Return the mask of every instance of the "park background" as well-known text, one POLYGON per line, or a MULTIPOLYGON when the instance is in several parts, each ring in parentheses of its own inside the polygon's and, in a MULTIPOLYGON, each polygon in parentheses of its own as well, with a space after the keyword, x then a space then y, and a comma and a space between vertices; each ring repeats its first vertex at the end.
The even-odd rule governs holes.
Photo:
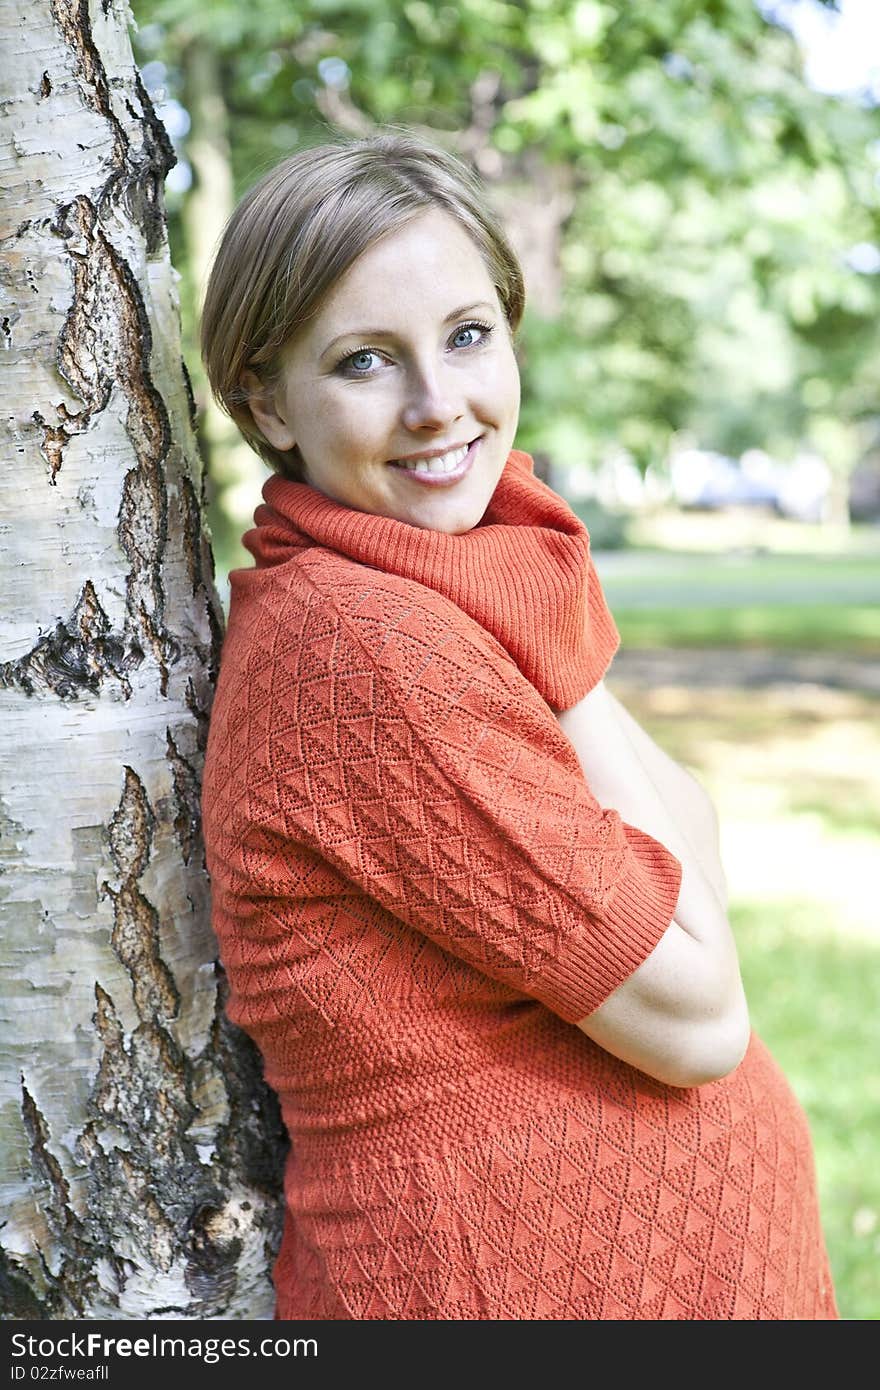
POLYGON ((880 720, 880 11, 874 1, 634 0, 467 0, 460 4, 259 0, 134 0, 133 46, 142 77, 178 155, 165 186, 173 262, 178 273, 185 358, 197 406, 219 592, 226 603, 229 570, 251 560, 240 544, 268 472, 211 404, 198 355, 198 306, 215 245, 235 201, 265 168, 299 147, 391 122, 417 129, 468 159, 481 174, 524 263, 529 304, 518 340, 524 399, 517 444, 584 518, 623 643, 607 682, 660 743, 702 779, 720 808, 723 856, 754 1025, 782 1063, 811 1120, 829 1249, 843 1318, 874 1319, 880 1314, 880 1015, 877 1008, 880 720))

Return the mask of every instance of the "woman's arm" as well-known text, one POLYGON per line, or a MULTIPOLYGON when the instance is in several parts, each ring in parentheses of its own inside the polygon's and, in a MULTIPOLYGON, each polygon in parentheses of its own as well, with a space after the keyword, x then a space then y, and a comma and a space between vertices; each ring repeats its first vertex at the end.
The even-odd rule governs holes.
POLYGON ((691 847, 725 911, 728 905, 728 888, 720 855, 719 826, 716 808, 710 796, 696 778, 660 747, 616 698, 606 689, 607 698, 630 740, 635 753, 656 788, 664 787, 676 798, 681 814, 679 828, 691 847))
POLYGON ((725 911, 726 892, 717 851, 717 833, 714 818, 707 823, 705 794, 688 774, 658 749, 601 683, 575 706, 556 717, 576 752, 592 792, 603 806, 615 809, 625 821, 660 841, 682 863, 682 881, 674 919, 650 955, 579 1027, 606 1050, 668 1084, 683 1086, 702 1084, 728 1074, 741 1060, 749 1039, 748 1014, 733 937, 725 911))

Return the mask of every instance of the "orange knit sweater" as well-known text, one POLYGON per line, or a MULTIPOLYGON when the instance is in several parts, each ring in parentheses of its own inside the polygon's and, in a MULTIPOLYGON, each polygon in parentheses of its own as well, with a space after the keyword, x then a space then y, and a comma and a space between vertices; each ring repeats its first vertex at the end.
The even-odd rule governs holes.
POLYGON ((756 1037, 737 1071, 718 1083, 685 1090, 666 1087, 607 1054, 572 1024, 594 1010, 649 955, 673 916, 681 866, 660 844, 598 805, 553 711, 575 704, 605 673, 619 640, 590 559, 587 530, 564 502, 534 476, 530 457, 514 450, 480 526, 455 537, 350 510, 303 485, 272 477, 246 540, 257 567, 232 573, 230 614, 209 735, 203 790, 203 818, 216 933, 230 985, 229 1016, 256 1040, 290 1134, 284 1237, 274 1269, 280 1319, 823 1319, 837 1316, 819 1215, 807 1121, 777 1066, 756 1037))

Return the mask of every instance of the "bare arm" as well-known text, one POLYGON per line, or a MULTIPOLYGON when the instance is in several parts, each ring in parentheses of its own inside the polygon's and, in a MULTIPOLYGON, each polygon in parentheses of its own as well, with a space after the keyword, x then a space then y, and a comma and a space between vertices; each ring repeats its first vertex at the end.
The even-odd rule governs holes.
POLYGON ((679 829, 691 847, 725 911, 728 905, 728 892, 726 879, 720 856, 719 825, 716 809, 708 793, 691 773, 677 762, 657 744, 620 702, 606 689, 607 697, 647 774, 658 789, 662 786, 675 795, 680 810, 679 829))
POLYGON ((601 804, 617 810, 625 821, 655 838, 678 858, 682 866, 681 887, 674 918, 653 952, 613 994, 578 1026, 606 1050, 660 1080, 678 1086, 698 1085, 725 1075, 739 1063, 749 1040, 749 1020, 734 941, 723 904, 726 896, 716 848, 712 854, 705 830, 705 795, 694 780, 662 752, 601 684, 575 706, 556 717, 574 747, 591 790, 601 804))

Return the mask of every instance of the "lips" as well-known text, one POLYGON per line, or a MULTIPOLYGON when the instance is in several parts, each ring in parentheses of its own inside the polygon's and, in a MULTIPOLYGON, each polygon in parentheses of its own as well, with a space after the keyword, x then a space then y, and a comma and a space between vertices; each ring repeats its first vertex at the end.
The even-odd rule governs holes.
POLYGON ((412 460, 401 459, 393 461, 395 466, 411 471, 424 473, 441 474, 453 472, 463 460, 466 455, 469 446, 466 444, 430 458, 420 458, 412 460))
POLYGON ((410 460, 393 460, 390 465, 415 482, 429 486, 448 485, 458 481, 470 470, 480 439, 478 438, 467 445, 463 445, 433 457, 410 460))

